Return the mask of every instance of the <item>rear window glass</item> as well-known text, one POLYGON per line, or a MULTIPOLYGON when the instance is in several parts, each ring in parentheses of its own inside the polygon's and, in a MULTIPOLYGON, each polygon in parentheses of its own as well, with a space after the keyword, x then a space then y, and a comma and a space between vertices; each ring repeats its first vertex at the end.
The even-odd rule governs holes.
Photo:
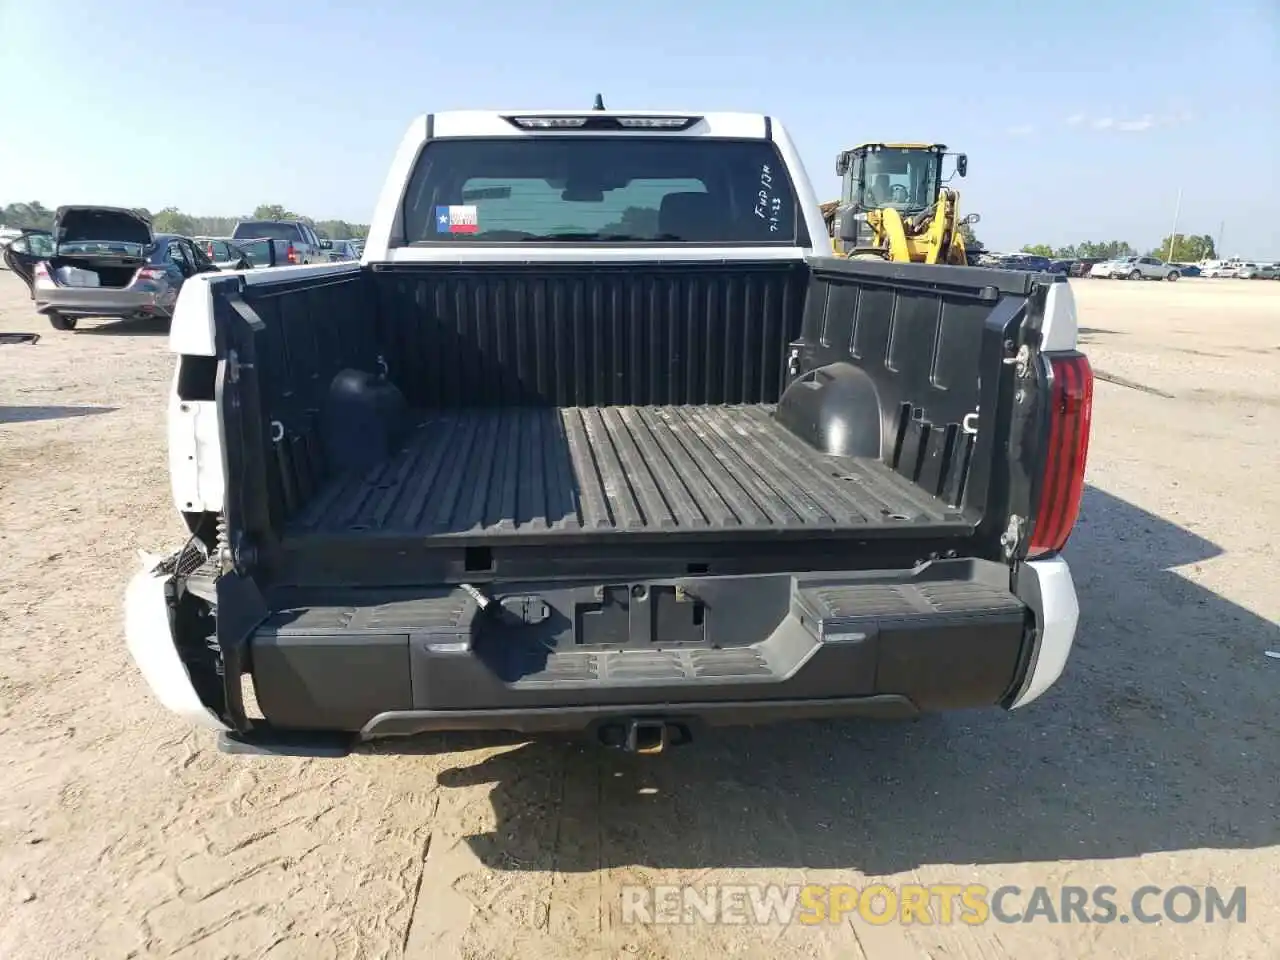
POLYGON ((249 261, 256 266, 271 265, 272 245, 270 240, 254 240, 252 241, 243 241, 237 244, 238 251, 242 252, 249 261))
POLYGON ((430 143, 419 157, 404 202, 405 237, 408 243, 629 242, 795 245, 798 226, 795 192, 772 143, 704 138, 574 137, 447 140, 430 143))
POLYGON ((300 231, 296 225, 273 222, 264 222, 257 221, 238 224, 233 233, 233 239, 249 239, 268 238, 285 241, 297 241, 301 239, 300 231))

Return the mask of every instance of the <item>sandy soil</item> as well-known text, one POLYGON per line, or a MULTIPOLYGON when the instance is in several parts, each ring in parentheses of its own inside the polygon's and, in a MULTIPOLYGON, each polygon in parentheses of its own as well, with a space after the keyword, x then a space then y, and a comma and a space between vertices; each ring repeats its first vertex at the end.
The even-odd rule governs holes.
POLYGON ((1084 614, 1075 652, 1061 685, 1025 712, 955 714, 908 725, 816 724, 719 733, 645 763, 579 746, 430 739, 403 755, 373 749, 344 761, 258 760, 220 756, 209 734, 188 730, 154 703, 131 664, 120 635, 122 589, 139 549, 170 549, 181 535, 167 492, 162 413, 170 367, 161 330, 141 324, 92 324, 59 334, 33 313, 19 282, 0 271, 0 331, 38 331, 38 345, 0 345, 0 958, 230 957, 635 958, 681 958, 1272 957, 1280 937, 1280 663, 1262 652, 1280 648, 1280 456, 1280 283, 1188 280, 1175 284, 1076 283, 1087 347, 1100 375, 1087 500, 1070 552, 1084 614), (1249 885, 1247 923, 871 927, 861 921, 816 928, 623 925, 618 898, 622 883, 863 882, 868 877, 925 882, 1114 885, 1124 896, 1142 884, 1249 885))

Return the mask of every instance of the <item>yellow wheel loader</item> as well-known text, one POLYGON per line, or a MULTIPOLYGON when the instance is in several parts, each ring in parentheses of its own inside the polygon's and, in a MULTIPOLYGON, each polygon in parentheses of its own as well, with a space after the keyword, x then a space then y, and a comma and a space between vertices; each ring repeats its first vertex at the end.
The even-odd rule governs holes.
POLYGON ((865 143, 839 154, 836 171, 842 179, 842 199, 821 205, 836 255, 860 258, 875 258, 898 262, 967 264, 968 258, 961 226, 980 221, 976 213, 960 219, 958 191, 947 186, 942 176, 945 157, 955 156, 955 172, 964 177, 968 171, 966 154, 949 154, 944 144, 902 143, 865 143))

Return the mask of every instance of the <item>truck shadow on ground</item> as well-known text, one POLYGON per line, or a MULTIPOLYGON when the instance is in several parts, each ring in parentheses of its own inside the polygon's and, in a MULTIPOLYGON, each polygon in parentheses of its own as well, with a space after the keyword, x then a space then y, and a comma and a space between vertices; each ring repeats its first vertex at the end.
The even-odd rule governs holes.
POLYGON ((987 863, 1112 858, 1199 848, 1252 849, 1280 844, 1275 772, 1280 766, 1280 745, 1271 729, 1280 664, 1264 658, 1263 650, 1280 647, 1280 627, 1189 581, 1175 570, 1221 554, 1215 544, 1101 490, 1091 487, 1069 549, 1083 613, 1074 653, 1060 684, 1023 712, 973 711, 902 724, 817 723, 718 731, 656 759, 635 758, 590 746, 536 741, 442 773, 441 786, 462 788, 491 783, 496 829, 466 839, 480 860, 493 869, 584 871, 630 865, 669 868, 787 867, 893 873, 928 864, 987 863))
POLYGON ((35 422, 88 416, 113 412, 119 408, 112 406, 20 406, 0 405, 0 424, 35 422))
POLYGON ((118 320, 92 320, 92 326, 77 326, 76 335, 119 336, 167 336, 170 330, 170 319, 161 317, 147 317, 118 320))
POLYGON ((1081 343, 1084 344, 1095 342, 1097 339, 1121 335, 1118 331, 1110 329, 1083 326, 1078 329, 1078 336, 1081 343))

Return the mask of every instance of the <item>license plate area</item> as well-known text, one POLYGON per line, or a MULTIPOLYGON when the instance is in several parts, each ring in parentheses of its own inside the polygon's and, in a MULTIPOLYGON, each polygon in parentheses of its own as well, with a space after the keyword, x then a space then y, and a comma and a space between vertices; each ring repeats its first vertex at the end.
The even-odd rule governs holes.
POLYGON ((574 603, 574 648, 647 649, 675 646, 707 645, 708 606, 679 585, 638 583, 605 585, 598 587, 592 600, 574 603))

